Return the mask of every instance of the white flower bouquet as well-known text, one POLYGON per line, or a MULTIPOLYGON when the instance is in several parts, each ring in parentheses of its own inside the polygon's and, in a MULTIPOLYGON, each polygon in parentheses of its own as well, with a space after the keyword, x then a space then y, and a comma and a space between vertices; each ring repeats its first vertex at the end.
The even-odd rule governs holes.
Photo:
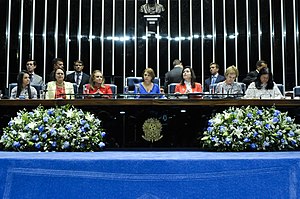
POLYGON ((208 127, 201 138, 200 143, 203 148, 214 151, 270 151, 293 150, 299 150, 300 140, 300 128, 299 124, 294 123, 294 119, 288 116, 286 112, 282 113, 274 107, 260 109, 257 107, 252 107, 248 106, 239 108, 235 107, 231 107, 222 113, 218 113, 208 121, 208 127))
POLYGON ((85 112, 70 105, 60 106, 60 107, 45 109, 42 105, 29 112, 25 109, 18 112, 16 117, 12 118, 7 127, 3 128, 3 134, 0 140, 1 147, 5 150, 14 151, 100 151, 105 146, 103 139, 105 133, 101 127, 101 121, 89 112, 85 112))

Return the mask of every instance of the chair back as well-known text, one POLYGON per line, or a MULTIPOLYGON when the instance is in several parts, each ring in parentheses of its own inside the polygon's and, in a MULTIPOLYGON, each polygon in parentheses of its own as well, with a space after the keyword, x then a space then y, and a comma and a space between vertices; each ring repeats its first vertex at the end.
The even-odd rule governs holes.
POLYGON ((241 86, 242 90, 242 93, 245 94, 247 87, 247 85, 245 83, 241 82, 236 82, 241 86))
POLYGON ((280 91, 283 96, 285 96, 285 88, 283 84, 276 84, 280 91))
POLYGON ((104 84, 109 86, 110 86, 110 87, 112 91, 113 97, 111 98, 117 98, 117 85, 113 84, 104 84))
MULTIPOLYGON (((125 86, 128 90, 129 91, 133 91, 135 88, 135 84, 137 84, 141 82, 142 82, 142 77, 127 77, 125 81, 126 86, 125 84, 124 88, 125 86)), ((154 83, 158 84, 159 87, 160 85, 160 78, 156 77, 155 78, 153 81, 154 83)))
POLYGON ((18 83, 10 83, 8 86, 8 93, 9 97, 8 95, 9 99, 11 96, 11 90, 18 85, 16 84, 18 83))
POLYGON ((168 85, 168 94, 172 94, 176 92, 175 91, 176 85, 179 83, 172 83, 168 85))
POLYGON ((300 86, 295 86, 293 89, 293 98, 298 97, 300 97, 300 86))

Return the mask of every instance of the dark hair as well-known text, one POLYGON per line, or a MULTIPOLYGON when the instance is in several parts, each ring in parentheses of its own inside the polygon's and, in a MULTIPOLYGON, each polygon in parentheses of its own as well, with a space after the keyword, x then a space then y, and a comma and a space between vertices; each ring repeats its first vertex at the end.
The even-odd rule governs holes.
POLYGON ((76 60, 75 62, 74 60, 74 65, 77 63, 79 63, 83 65, 84 67, 84 62, 80 60, 76 60))
POLYGON ((209 65, 209 66, 214 65, 216 65, 216 68, 219 69, 219 65, 217 63, 211 62, 209 65))
POLYGON ((183 76, 184 70, 188 68, 190 70, 191 74, 191 84, 192 88, 196 88, 195 87, 196 76, 192 68, 190 67, 192 66, 185 66, 182 71, 180 84, 183 85, 184 85, 184 81, 183 76))
POLYGON ((63 59, 61 58, 54 58, 52 61, 52 66, 54 67, 55 64, 57 64, 57 62, 60 62, 58 61, 63 62, 63 59))
POLYGON ((57 68, 53 70, 53 77, 54 81, 58 81, 56 79, 56 71, 59 69, 63 71, 64 75, 64 80, 66 78, 65 71, 63 68, 57 68))
POLYGON ((266 89, 273 89, 274 85, 273 78, 272 74, 269 68, 262 68, 259 73, 257 79, 255 81, 255 86, 257 89, 261 89, 262 88, 261 83, 260 77, 263 75, 267 74, 269 75, 269 79, 267 83, 266 89))
POLYGON ((259 60, 258 62, 257 60, 256 67, 257 68, 258 68, 262 66, 262 64, 266 64, 267 66, 267 62, 263 60, 259 60))
POLYGON ((177 59, 176 58, 173 62, 173 66, 179 65, 182 64, 181 60, 177 59))
MULTIPOLYGON (((24 70, 20 72, 19 73, 17 77, 17 93, 16 97, 19 97, 21 92, 23 88, 22 85, 23 87, 23 78, 25 74, 28 74, 30 77, 30 74, 26 71, 24 70)), ((31 99, 31 95, 30 82, 29 83, 27 88, 28 94, 29 99, 31 99)))
POLYGON ((35 60, 29 59, 26 61, 26 65, 27 63, 32 61, 34 63, 32 64, 36 66, 37 65, 35 60))

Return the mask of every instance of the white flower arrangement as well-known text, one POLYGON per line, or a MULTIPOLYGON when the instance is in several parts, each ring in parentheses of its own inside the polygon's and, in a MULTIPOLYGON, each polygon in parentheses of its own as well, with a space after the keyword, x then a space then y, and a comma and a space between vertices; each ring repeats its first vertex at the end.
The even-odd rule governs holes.
POLYGON ((101 121, 89 112, 85 112, 70 105, 60 106, 60 107, 45 109, 42 105, 30 112, 25 109, 18 112, 16 117, 12 118, 7 127, 3 128, 3 135, 1 136, 0 143, 4 150, 15 151, 100 151, 105 146, 103 139, 105 133, 101 127, 101 121))
POLYGON ((294 123, 294 119, 288 116, 286 112, 282 113, 274 107, 260 109, 257 107, 252 107, 248 106, 239 108, 235 107, 231 107, 222 113, 218 113, 208 121, 208 128, 204 132, 200 142, 203 148, 214 151, 270 151, 293 150, 299 150, 300 142, 300 125, 294 123))

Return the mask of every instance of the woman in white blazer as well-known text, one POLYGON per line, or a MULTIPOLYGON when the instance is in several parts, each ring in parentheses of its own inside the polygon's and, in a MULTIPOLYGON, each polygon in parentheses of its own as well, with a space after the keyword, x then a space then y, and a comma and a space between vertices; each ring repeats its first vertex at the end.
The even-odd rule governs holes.
POLYGON ((65 77, 65 73, 64 69, 58 68, 54 70, 54 79, 57 81, 52 81, 48 82, 47 87, 47 91, 45 95, 45 99, 75 99, 74 92, 74 88, 72 83, 64 81, 65 77))

